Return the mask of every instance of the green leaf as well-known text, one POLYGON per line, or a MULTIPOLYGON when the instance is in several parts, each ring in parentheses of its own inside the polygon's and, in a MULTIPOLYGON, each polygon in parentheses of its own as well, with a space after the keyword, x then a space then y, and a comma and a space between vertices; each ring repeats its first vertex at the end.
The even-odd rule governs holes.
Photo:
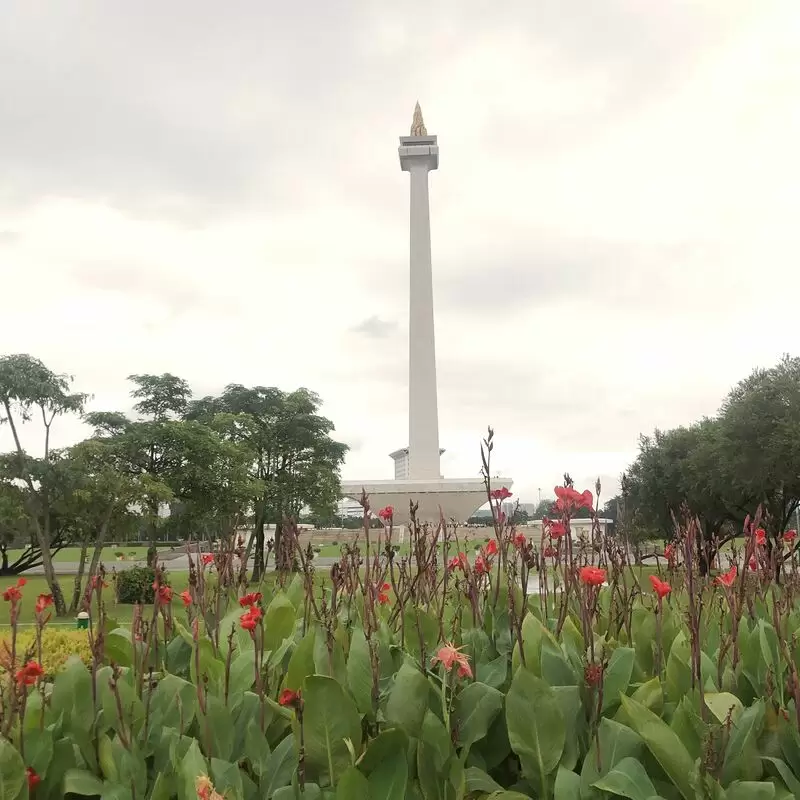
POLYGON ((192 739, 180 765, 179 770, 181 778, 181 792, 178 796, 183 800, 196 800, 197 795, 196 788, 196 780, 199 776, 208 775, 208 766, 204 757, 196 740, 192 739))
POLYGON ((634 758, 629 757, 623 759, 614 766, 605 776, 594 783, 594 787, 612 794, 634 800, 646 800, 655 795, 656 791, 641 762, 634 758))
POLYGON ((158 717, 159 723, 164 727, 174 728, 181 734, 188 730, 197 712, 197 690, 194 685, 172 674, 167 674, 159 682, 153 693, 150 704, 154 718, 158 717))
POLYGON ((663 689, 660 680, 657 676, 642 684, 631 694, 631 698, 645 706, 659 717, 663 709, 664 701, 663 689))
POLYGON ((94 709, 91 701, 92 695, 92 681, 89 671, 77 655, 69 658, 61 672, 56 676, 51 696, 51 709, 56 718, 60 713, 64 713, 64 726, 74 730, 79 731, 87 735, 91 732, 94 720, 94 709), (84 698, 85 702, 75 702, 75 698, 84 698))
POLYGON ((431 761, 437 774, 442 770, 453 752, 451 737, 443 723, 433 711, 428 709, 425 715, 420 733, 420 744, 428 746, 431 750, 431 761))
POLYGON ((215 758, 211 758, 210 762, 211 776, 215 789, 218 793, 231 800, 241 800, 243 796, 242 774, 239 768, 238 764, 215 758))
POLYGON ((261 777, 265 772, 268 766, 271 754, 269 745, 259 725, 254 718, 248 721, 246 735, 244 739, 245 751, 245 755, 250 764, 255 775, 261 777))
POLYGON ((0 739, 0 797, 14 800, 27 786, 27 777, 24 763, 22 757, 13 745, 7 739, 0 739))
POLYGON ((386 707, 386 719, 388 724, 402 728, 411 736, 417 736, 421 727, 428 705, 429 684, 425 676, 414 666, 405 661, 395 677, 394 683, 390 691, 386 707))
POLYGON ((53 760, 54 751, 53 734, 50 729, 45 728, 32 735, 28 734, 25 739, 25 752, 28 765, 43 779, 47 774, 48 768, 53 760))
POLYGON ((725 800, 772 800, 775 796, 775 788, 774 784, 768 782, 754 781, 736 781, 729 786, 725 791, 725 800))
POLYGON ((349 767, 342 775, 337 786, 336 795, 336 800, 367 800, 369 791, 369 784, 367 779, 356 767, 349 767))
POLYGON ((581 796, 580 786, 581 782, 580 776, 572 771, 560 766, 557 773, 554 788, 554 800, 580 800, 581 796))
POLYGON ((581 800, 595 800, 602 794, 591 786, 621 760, 627 757, 642 758, 644 743, 640 736, 629 727, 609 718, 604 717, 600 721, 597 734, 597 741, 593 740, 589 750, 583 762, 581 774, 581 800))
POLYGON ((268 760, 266 768, 261 778, 260 785, 264 797, 271 798, 276 790, 289 785, 297 764, 297 755, 295 749, 295 739, 293 734, 289 734, 276 746, 268 760))
POLYGON ((229 689, 229 696, 235 696, 240 693, 251 690, 255 681, 255 662, 254 651, 246 651, 240 653, 232 659, 230 668, 229 689))
POLYGON ((130 630, 121 628, 117 628, 105 636, 104 643, 104 652, 106 664, 116 664, 122 667, 129 668, 133 666, 133 657, 134 653, 130 630))
POLYGON ((488 662, 481 662, 477 664, 476 671, 476 677, 478 681, 497 689, 501 689, 506 681, 508 673, 508 659, 506 655, 501 655, 496 658, 488 662))
POLYGON ((679 738, 669 726, 644 706, 629 698, 621 696, 621 704, 633 729, 641 736, 647 747, 686 800, 694 800, 694 793, 690 780, 694 767, 694 762, 679 738))
POLYGON ((211 751, 206 753, 206 757, 212 757, 227 761, 232 757, 235 737, 233 718, 230 710, 221 698, 209 693, 206 697, 206 714, 199 717, 197 722, 200 727, 199 740, 211 751))
POLYGON ((618 647, 611 655, 603 680, 603 702, 602 709, 604 713, 617 707, 620 701, 620 694, 626 694, 630 683, 635 661, 635 650, 627 647, 618 647))
POLYGON ((755 748, 755 744, 763 728, 765 712, 764 702, 759 700, 744 711, 733 724, 725 753, 721 777, 722 784, 726 785, 735 779, 744 777, 754 779, 760 778, 760 760, 753 770, 753 760, 758 758, 755 748))
POLYGON ((290 637, 294 634, 295 624, 295 607, 286 595, 280 591, 271 601, 264 615, 264 649, 272 651, 276 650, 286 637, 290 637))
POLYGON ((360 758, 358 764, 367 776, 381 763, 395 752, 407 752, 409 745, 409 740, 404 731, 398 728, 389 728, 381 731, 376 738, 368 742, 365 753, 360 758))
POLYGON ((792 794, 795 800, 800 800, 800 780, 793 773, 787 764, 781 759, 769 757, 762 757, 762 760, 773 766, 783 782, 792 794))
POLYGON ((316 632, 315 626, 310 626, 291 655, 284 684, 286 688, 296 691, 301 688, 306 677, 314 673, 314 651, 316 632))
POLYGON ((548 796, 548 777, 558 765, 564 749, 566 735, 565 722, 557 699, 552 689, 542 680, 526 669, 518 669, 514 677, 506 699, 506 718, 511 749, 520 757, 525 775, 539 787, 541 796, 548 796))
POLYGON ((455 702, 454 710, 459 742, 468 751, 472 744, 486 736, 493 721, 502 709, 504 697, 501 692, 482 683, 475 682, 470 684, 457 695, 455 702))
POLYGON ((369 796, 383 800, 404 800, 408 781, 408 765, 405 753, 401 751, 395 753, 390 757, 381 762, 370 775, 368 780, 369 790, 369 796))
POLYGON ((373 714, 372 690, 373 680, 371 657, 369 644, 363 630, 359 627, 355 627, 352 633, 346 668, 347 674, 348 687, 355 700, 359 712, 363 714, 373 714))
POLYGON ((732 720, 736 720, 743 710, 743 705, 739 698, 734 695, 727 692, 718 692, 705 694, 705 701, 706 705, 718 721, 722 723, 726 722, 728 715, 732 712, 732 720))
MULTIPOLYGON (((502 791, 502 787, 484 771, 476 767, 468 767, 465 771, 465 782, 467 795, 474 792, 482 792, 489 793, 497 791, 502 791)), ((556 795, 557 800, 562 800, 561 798, 556 795)), ((570 798, 562 798, 566 800, 570 798)))
POLYGON ((304 706, 303 714, 306 758, 307 767, 315 775, 320 775, 329 783, 335 785, 337 779, 351 764, 351 758, 345 739, 349 740, 358 751, 361 743, 361 720, 354 702, 338 682, 329 677, 314 675, 306 679, 303 692, 304 706))
POLYGON ((102 796, 103 792, 103 783, 99 778, 86 770, 69 769, 64 776, 63 787, 63 795, 72 794, 76 794, 82 796, 93 796, 97 795, 102 796))

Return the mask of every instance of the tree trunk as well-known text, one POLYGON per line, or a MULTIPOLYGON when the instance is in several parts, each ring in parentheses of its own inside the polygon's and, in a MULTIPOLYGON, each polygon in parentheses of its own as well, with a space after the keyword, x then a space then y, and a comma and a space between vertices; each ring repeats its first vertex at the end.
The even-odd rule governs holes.
POLYGON ((254 532, 253 538, 254 542, 253 573, 252 578, 253 582, 259 581, 263 575, 265 564, 264 556, 265 544, 265 534, 264 511, 263 507, 256 508, 256 514, 254 532))
POLYGON ((74 579, 73 594, 69 610, 70 613, 76 613, 82 597, 82 586, 87 554, 87 544, 85 540, 82 542, 77 573, 74 579))
POLYGON ((56 575, 49 546, 46 542, 42 543, 40 538, 41 555, 43 571, 51 593, 57 617, 63 617, 67 616, 67 609, 63 593, 56 575))
POLYGON ((0 547, 0 553, 2 556, 2 565, 1 569, 4 574, 8 571, 9 565, 7 547, 5 544, 0 547))

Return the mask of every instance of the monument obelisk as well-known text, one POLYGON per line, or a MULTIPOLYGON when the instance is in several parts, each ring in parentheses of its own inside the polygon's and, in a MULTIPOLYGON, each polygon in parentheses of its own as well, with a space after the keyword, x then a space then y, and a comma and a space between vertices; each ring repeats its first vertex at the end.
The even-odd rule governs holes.
POLYGON ((408 479, 435 480, 441 478, 438 414, 431 246, 431 231, 428 180, 429 172, 438 168, 439 155, 437 137, 427 133, 419 103, 416 103, 410 136, 401 137, 399 151, 400 168, 410 174, 410 273, 409 296, 409 422, 408 479))
MULTIPOLYGON (((441 476, 438 411, 431 244, 431 230, 428 175, 439 165, 439 150, 436 136, 427 134, 420 107, 417 102, 409 136, 400 136, 399 157, 401 169, 410 174, 409 391, 409 445, 390 454, 395 463, 395 480, 342 481, 342 494, 358 500, 363 492, 368 493, 372 510, 388 505, 394 506, 396 522, 408 521, 409 501, 418 505, 418 520, 438 522, 440 512, 448 520, 464 521, 487 500, 483 479, 474 477, 467 479, 446 479, 441 476)), ((492 488, 511 487, 511 479, 492 478, 492 488)))

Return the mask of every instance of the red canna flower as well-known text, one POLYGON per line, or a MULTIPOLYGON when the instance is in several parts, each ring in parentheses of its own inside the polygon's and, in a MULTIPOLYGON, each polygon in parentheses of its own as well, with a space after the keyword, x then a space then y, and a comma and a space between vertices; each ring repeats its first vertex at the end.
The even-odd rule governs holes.
POLYGON ((170 604, 172 600, 173 595, 173 591, 171 587, 167 586, 160 586, 157 590, 159 601, 162 604, 170 604))
POLYGON ((669 562, 672 562, 674 557, 674 546, 671 544, 667 544, 664 550, 664 555, 669 562))
POLYGON ((571 487, 559 486, 554 489, 556 496, 555 508, 558 512, 570 514, 582 508, 587 508, 592 509, 594 504, 593 495, 589 489, 581 493, 571 487))
POLYGON ((192 596, 188 590, 184 590, 184 591, 180 593, 181 600, 183 601, 184 608, 188 608, 192 603, 192 596))
POLYGON ((757 571, 758 567, 758 563, 754 555, 750 557, 749 562, 749 569, 752 571, 757 571))
POLYGON ((463 569, 463 565, 460 556, 465 554, 458 554, 460 555, 452 558, 448 561, 448 570, 451 572, 457 569, 463 569))
POLYGON ((738 574, 738 569, 736 565, 733 565, 728 572, 722 574, 716 577, 714 583, 722 586, 728 588, 732 586, 738 574))
POLYGON ((497 544, 496 540, 493 539, 487 544, 485 552, 487 556, 493 556, 497 554, 498 550, 497 544))
POLYGON ((8 588, 3 592, 3 596, 4 600, 16 603, 23 598, 20 590, 27 582, 24 577, 20 577, 15 585, 8 588))
POLYGON ((42 613, 45 609, 53 604, 53 599, 52 594, 40 594, 37 599, 35 607, 35 612, 37 615, 42 613))
POLYGON ((378 602, 381 604, 385 604, 389 602, 389 597, 388 593, 391 589, 390 583, 383 583, 378 590, 378 602))
POLYGON ((548 526, 548 533, 550 538, 557 539, 563 537, 566 533, 566 527, 563 522, 557 521, 551 521, 548 526))
POLYGON ((393 508, 390 504, 378 511, 378 517, 385 522, 390 521, 393 517, 393 508))
POLYGON ((543 552, 544 557, 548 558, 552 558, 556 557, 557 553, 556 548, 551 545, 547 545, 543 552))
POLYGON ((580 569, 580 578, 583 583, 588 586, 601 586, 606 580, 606 571, 600 568, 589 566, 587 566, 580 569))
POLYGON ((450 672, 454 665, 458 665, 458 677, 472 677, 472 671, 467 656, 451 644, 447 643, 439 649, 436 655, 432 658, 431 665, 434 666, 437 662, 442 664, 446 671, 450 672))
POLYGON ((29 791, 33 791, 40 782, 41 780, 37 773, 30 767, 26 767, 26 772, 27 780, 29 791))
POLYGON ((659 599, 662 599, 668 595, 673 590, 669 583, 663 581, 655 575, 650 575, 650 582, 659 599))
POLYGON ((209 553, 205 553, 201 555, 201 563, 206 566, 213 565, 215 558, 213 554, 209 553))
POLYGON ((480 555, 476 557, 474 565, 474 570, 477 575, 482 575, 488 573, 488 567, 484 558, 480 555))
POLYGON ((766 545, 766 533, 764 529, 759 528, 755 532, 756 539, 756 543, 758 546, 762 546, 766 545))
POLYGON ((278 702, 280 706, 287 707, 296 708, 299 706, 301 699, 301 691, 299 690, 296 692, 287 688, 281 691, 278 702))
POLYGON ((517 549, 524 549, 527 544, 527 540, 524 534, 519 533, 514 536, 514 544, 517 549))
POLYGON ((240 616, 240 624, 243 629, 249 631, 252 636, 257 626, 258 620, 254 617, 248 612, 240 616))
POLYGON ((603 671, 602 665, 594 663, 586 665, 584 672, 584 678, 587 685, 592 686, 598 685, 602 677, 603 671))
POLYGON ((239 603, 241 607, 248 607, 256 605, 262 598, 262 594, 257 592, 253 593, 250 593, 246 595, 239 598, 239 603))
POLYGON ((797 537, 797 530, 793 529, 787 531, 783 534, 783 538, 786 543, 791 544, 794 542, 797 537))
POLYGON ((512 492, 505 487, 500 488, 491 490, 490 497, 495 500, 504 500, 512 497, 512 492))
POLYGON ((104 581, 103 581, 99 575, 92 576, 91 585, 93 590, 97 590, 99 588, 108 588, 108 584, 104 581))
POLYGON ((37 679, 44 674, 42 667, 38 662, 32 661, 28 661, 23 667, 16 672, 16 678, 18 686, 30 686, 36 683, 37 679))

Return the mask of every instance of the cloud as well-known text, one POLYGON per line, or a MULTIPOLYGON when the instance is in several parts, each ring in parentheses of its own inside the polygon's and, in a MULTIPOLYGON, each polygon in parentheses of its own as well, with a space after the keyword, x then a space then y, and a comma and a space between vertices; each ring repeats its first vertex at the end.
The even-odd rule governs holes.
POLYGON ((385 320, 376 315, 372 315, 351 328, 351 332, 373 339, 385 339, 394 334, 397 330, 397 323, 390 320, 385 320))

